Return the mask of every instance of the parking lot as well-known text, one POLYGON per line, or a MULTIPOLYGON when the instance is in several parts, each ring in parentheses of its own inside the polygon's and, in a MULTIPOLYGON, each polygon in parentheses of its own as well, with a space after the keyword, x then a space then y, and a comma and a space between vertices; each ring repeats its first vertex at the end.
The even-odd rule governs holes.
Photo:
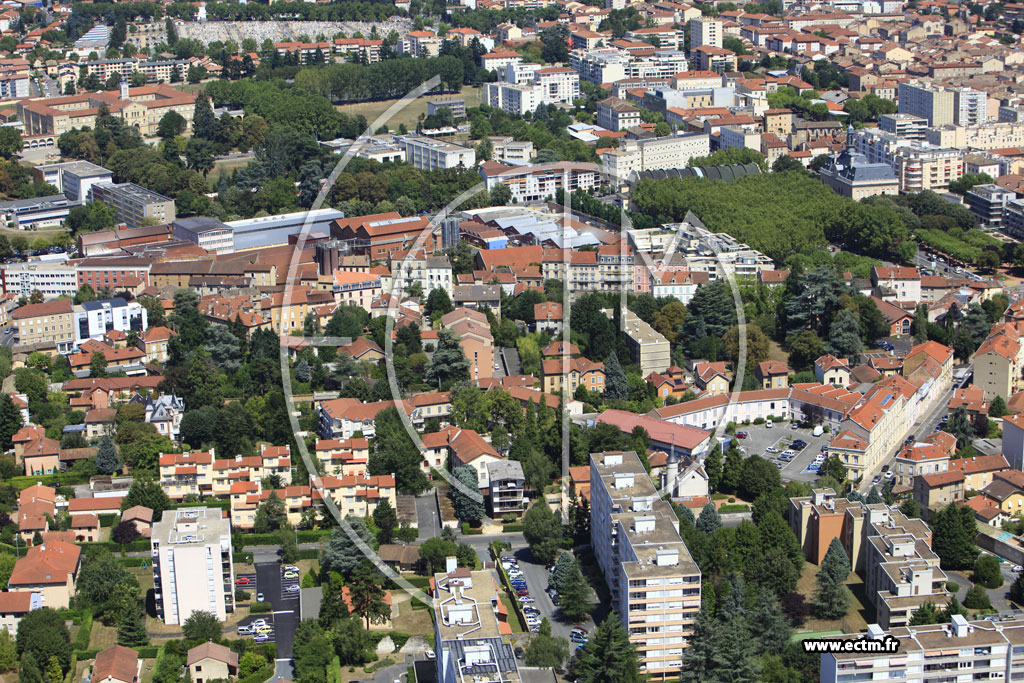
POLYGON ((252 615, 241 621, 238 626, 238 634, 243 637, 250 637, 259 643, 276 643, 275 637, 274 618, 273 613, 261 614, 252 615))
MULTIPOLYGON (((589 631, 593 630, 594 626, 592 620, 588 619, 586 623, 578 624, 568 624, 561 620, 558 608, 547 591, 550 573, 545 567, 534 560, 528 548, 517 549, 514 553, 508 553, 503 557, 510 557, 516 560, 532 602, 525 603, 524 607, 529 608, 537 617, 536 625, 542 619, 547 618, 551 625, 553 635, 570 639, 573 629, 581 627, 589 631)), ((511 599, 516 600, 517 596, 513 595, 511 599)))
POLYGON ((792 424, 787 422, 774 422, 772 429, 762 425, 755 425, 739 427, 736 432, 747 432, 747 438, 738 440, 740 447, 744 449, 744 455, 759 455, 777 464, 781 463, 780 472, 784 481, 814 481, 818 476, 817 472, 807 470, 823 447, 828 444, 832 436, 828 431, 815 438, 812 428, 800 428, 794 429, 792 424), (780 460, 779 456, 788 449, 794 440, 802 440, 807 444, 803 449, 795 452, 791 460, 780 460))

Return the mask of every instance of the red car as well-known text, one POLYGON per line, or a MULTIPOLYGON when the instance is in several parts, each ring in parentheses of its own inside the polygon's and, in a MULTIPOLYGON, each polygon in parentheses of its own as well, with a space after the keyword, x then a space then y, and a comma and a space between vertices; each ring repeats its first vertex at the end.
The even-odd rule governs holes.
POLYGON ((236 584, 239 585, 246 585, 250 583, 250 579, 247 577, 242 576, 244 577, 238 577, 236 580, 236 584))
POLYGON ((740 432, 736 432, 735 436, 739 439, 746 439, 748 435, 747 432, 743 431, 738 431, 740 432))
POLYGON ((518 589, 516 592, 517 596, 525 596, 529 595, 529 591, 526 589, 518 589))

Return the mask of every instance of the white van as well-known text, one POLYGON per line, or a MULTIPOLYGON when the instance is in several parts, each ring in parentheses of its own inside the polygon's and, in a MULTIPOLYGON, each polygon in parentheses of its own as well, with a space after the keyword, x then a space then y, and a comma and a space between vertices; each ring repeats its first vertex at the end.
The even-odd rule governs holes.
POLYGON ((824 432, 823 427, 822 425, 816 425, 813 430, 812 435, 812 436, 817 437, 821 436, 824 432))

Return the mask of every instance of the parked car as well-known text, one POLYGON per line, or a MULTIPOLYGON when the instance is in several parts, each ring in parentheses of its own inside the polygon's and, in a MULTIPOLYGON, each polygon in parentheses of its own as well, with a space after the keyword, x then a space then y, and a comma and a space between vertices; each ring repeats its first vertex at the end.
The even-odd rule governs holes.
POLYGON ((514 650, 514 654, 516 658, 521 660, 523 658, 524 654, 524 649, 521 647, 515 647, 514 650))
POLYGON ((739 431, 735 433, 736 438, 741 439, 745 439, 748 437, 748 433, 744 431, 739 431))
POLYGON ((264 633, 256 633, 253 637, 254 642, 260 643, 269 641, 270 636, 269 633, 264 633))
POLYGON ((872 484, 874 485, 878 484, 881 480, 881 476, 877 475, 872 479, 872 484))
POLYGON ((773 428, 773 420, 768 420, 765 422, 765 426, 768 430, 769 429, 773 428))
POLYGON ((294 571, 286 571, 283 575, 283 579, 299 579, 299 573, 294 571))
POLYGON ((247 585, 251 583, 251 580, 247 577, 243 576, 236 578, 236 585, 247 585))
POLYGON ((515 591, 518 596, 520 596, 529 595, 529 591, 525 588, 519 588, 515 591))
POLYGON ((300 571, 298 567, 293 565, 284 565, 282 569, 283 569, 283 571, 299 572, 300 571))
POLYGON ((264 602, 265 598, 264 593, 260 592, 258 593, 257 594, 257 601, 260 602, 264 602))
POLYGON ((253 633, 253 629, 249 626, 244 625, 240 625, 237 629, 238 635, 249 635, 253 633))
POLYGON ((585 643, 589 641, 588 637, 584 634, 574 632, 570 634, 570 638, 571 642, 580 643, 585 643))
POLYGON ((300 590, 300 586, 297 584, 291 584, 284 587, 284 591, 287 593, 298 593, 300 590))
POLYGON ((1024 572, 1024 568, 1020 565, 1015 565, 1012 567, 1012 571, 1017 573, 1024 572))
POLYGON ((435 660, 436 656, 435 652, 431 650, 427 650, 425 653, 426 658, 431 661, 435 660))

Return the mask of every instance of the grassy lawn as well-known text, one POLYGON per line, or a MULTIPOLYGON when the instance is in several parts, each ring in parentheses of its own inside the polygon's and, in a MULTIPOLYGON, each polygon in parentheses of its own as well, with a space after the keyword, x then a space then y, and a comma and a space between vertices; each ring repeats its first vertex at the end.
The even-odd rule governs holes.
POLYGON ((771 341, 768 355, 768 359, 788 363, 788 353, 782 349, 780 345, 775 341, 771 341))
MULTIPOLYGON (((825 620, 812 617, 808 618, 801 629, 801 632, 811 632, 840 630, 846 633, 865 631, 868 623, 875 623, 875 611, 866 598, 863 580, 855 573, 851 572, 846 584, 852 595, 850 608, 844 618, 833 620, 825 620)), ((813 597, 816 587, 816 577, 819 567, 807 561, 797 585, 797 592, 804 596, 809 603, 813 597)))
POLYGON ((156 658, 150 659, 143 659, 140 677, 139 679, 140 683, 152 683, 155 668, 156 658))
MULTIPOLYGON (((390 120, 385 123, 394 132, 400 124, 404 123, 409 130, 413 130, 421 114, 427 115, 427 103, 431 100, 465 98, 466 108, 478 106, 482 99, 482 87, 471 87, 465 86, 459 94, 441 95, 435 94, 419 98, 400 111, 390 120)), ((361 114, 366 117, 368 123, 373 123, 375 119, 383 113, 398 100, 384 100, 386 101, 366 102, 338 105, 337 110, 353 115, 361 114)))
POLYGON ((501 591, 500 596, 501 600, 505 607, 509 615, 508 622, 513 633, 522 633, 524 632, 512 601, 505 591, 501 591))
POLYGON ((229 175, 236 169, 247 166, 254 158, 252 155, 248 157, 224 159, 215 161, 215 165, 208 175, 207 180, 211 188, 216 188, 219 184, 221 176, 225 175, 229 175))
POLYGON ((411 600, 402 600, 393 592, 396 602, 398 613, 392 620, 392 630, 397 632, 423 636, 433 635, 434 630, 430 610, 413 610, 411 600))
POLYGON ((89 645, 90 649, 102 650, 117 644, 117 628, 110 626, 106 626, 98 621, 94 621, 90 636, 90 641, 89 645))

